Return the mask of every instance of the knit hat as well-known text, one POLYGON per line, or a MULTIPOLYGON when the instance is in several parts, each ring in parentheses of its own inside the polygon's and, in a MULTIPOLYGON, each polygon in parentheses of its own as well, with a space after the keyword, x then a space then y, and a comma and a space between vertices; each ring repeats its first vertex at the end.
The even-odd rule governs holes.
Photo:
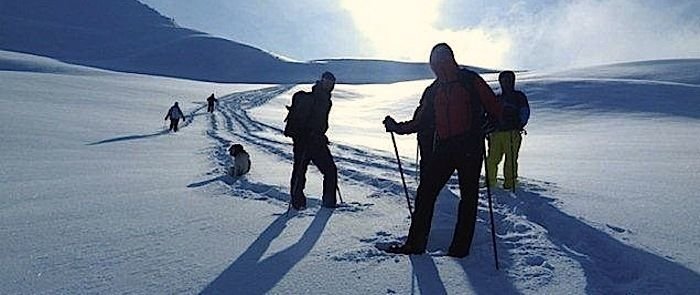
POLYGON ((321 77, 322 81, 324 79, 329 80, 335 82, 336 80, 335 76, 331 73, 331 72, 327 71, 323 73, 321 77))

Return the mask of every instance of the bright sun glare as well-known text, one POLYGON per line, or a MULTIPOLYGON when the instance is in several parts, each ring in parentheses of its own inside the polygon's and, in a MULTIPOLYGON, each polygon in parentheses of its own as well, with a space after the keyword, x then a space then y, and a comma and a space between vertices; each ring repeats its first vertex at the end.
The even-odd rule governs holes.
POLYGON ((440 29, 435 27, 440 15, 440 1, 422 0, 390 0, 372 1, 342 0, 342 6, 349 11, 356 26, 372 44, 370 44, 375 51, 376 57, 410 61, 427 61, 430 49, 437 43, 446 42, 453 48, 458 62, 464 64, 497 67, 503 66, 504 57, 510 45, 504 33, 488 32, 478 28, 459 30, 440 29))

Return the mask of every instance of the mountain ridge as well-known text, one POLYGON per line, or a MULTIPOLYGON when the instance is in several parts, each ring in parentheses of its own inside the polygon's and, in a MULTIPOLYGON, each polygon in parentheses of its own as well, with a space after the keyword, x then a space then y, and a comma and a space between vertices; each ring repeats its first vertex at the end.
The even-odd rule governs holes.
MULTIPOLYGON (((332 70, 342 83, 383 83, 432 78, 432 73, 426 63, 410 63, 378 60, 328 59, 321 62, 291 62, 265 50, 180 26, 173 20, 147 5, 135 0, 66 0, 62 1, 36 0, 1 0, 0 8, 0 49, 48 57, 69 63, 116 71, 164 76, 214 82, 273 83, 293 83, 313 81, 321 71, 332 70), (372 69, 371 76, 366 69, 372 69)), ((480 72, 489 71, 481 68, 472 68, 480 72)))

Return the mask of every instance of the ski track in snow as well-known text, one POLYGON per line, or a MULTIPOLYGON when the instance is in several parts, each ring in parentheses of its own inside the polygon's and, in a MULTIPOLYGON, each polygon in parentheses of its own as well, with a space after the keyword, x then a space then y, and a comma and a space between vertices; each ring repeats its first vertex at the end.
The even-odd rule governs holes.
MULTIPOLYGON (((225 168, 232 164, 227 149, 233 138, 237 138, 248 146, 252 146, 281 160, 291 166, 293 162, 292 145, 284 139, 280 129, 255 120, 248 115, 248 110, 262 105, 291 89, 294 85, 283 85, 256 90, 230 94, 219 98, 218 111, 210 119, 211 129, 207 131, 207 135, 218 143, 212 150, 213 158, 218 167, 210 174, 215 175, 224 174, 225 168)), ((395 169, 393 158, 386 156, 380 156, 349 146, 332 143, 331 150, 338 169, 339 181, 369 186, 376 190, 373 194, 403 198, 403 187, 401 183, 386 178, 386 172, 395 169), (352 168, 360 165, 367 167, 365 173, 352 168)), ((286 204, 289 199, 288 188, 273 186, 249 181, 245 176, 240 179, 234 179, 228 176, 222 176, 217 180, 221 180, 228 184, 239 183, 233 187, 236 195, 262 200, 278 200, 286 204)), ((371 207, 372 203, 349 202, 335 211, 342 212, 359 212, 371 207)), ((307 207, 311 208, 320 206, 320 200, 309 197, 307 207)), ((191 118, 204 109, 204 105, 192 112, 189 116, 191 118)), ((190 186, 202 186, 201 182, 190 186)))
MULTIPOLYGON (((500 266, 503 272, 500 276, 501 289, 485 289, 519 293, 537 293, 568 281, 577 270, 582 269, 582 278, 586 293, 615 294, 639 290, 663 293, 683 293, 697 288, 700 283, 698 274, 661 256, 633 247, 622 242, 630 232, 614 225, 591 225, 583 220, 567 214, 557 207, 555 199, 547 196, 562 192, 554 184, 530 179, 522 179, 522 185, 517 194, 496 190, 493 194, 500 266)), ((247 111, 260 106, 292 89, 294 85, 283 85, 256 90, 230 94, 219 98, 218 112, 209 116, 210 129, 205 134, 216 142, 210 152, 217 167, 207 175, 224 175, 225 168, 232 163, 226 149, 234 138, 268 154, 291 166, 293 159, 291 144, 283 138, 279 129, 251 118, 247 111)), ((374 192, 367 199, 390 197, 399 202, 403 200, 403 187, 401 183, 387 178, 394 177, 395 159, 380 151, 364 151, 346 145, 332 144, 331 149, 338 168, 339 180, 373 188, 374 192), (360 165, 367 168, 361 171, 352 168, 360 165)), ((482 188, 479 206, 477 225, 470 259, 457 260, 472 281, 483 277, 491 281, 495 280, 486 269, 493 267, 488 210, 486 191, 482 188)), ((288 188, 255 182, 243 177, 236 179, 229 176, 219 176, 213 179, 189 185, 196 188, 218 180, 230 185, 232 194, 239 197, 270 202, 279 206, 286 206, 289 199, 288 188)), ((398 262, 399 256, 388 254, 376 249, 375 244, 402 241, 406 237, 379 230, 373 237, 358 239, 362 247, 329 257, 336 261, 370 266, 393 261, 398 262)), ((438 200, 430 244, 448 245, 453 230, 437 224, 454 224, 454 214, 440 216, 441 212, 454 208, 459 201, 457 179, 453 176, 438 200)), ((372 207, 373 203, 351 202, 335 211, 361 213, 372 207)), ((434 271, 435 266, 412 256, 414 271, 420 281, 420 271, 434 271)), ((203 105, 189 113, 183 127, 191 123, 195 117, 206 115, 203 105)), ((308 198, 308 208, 320 207, 320 199, 308 198)), ((439 266, 449 257, 433 257, 439 266)), ((298 216, 314 215, 307 211, 298 212, 298 216)), ((445 249, 427 249, 431 251, 445 249)))

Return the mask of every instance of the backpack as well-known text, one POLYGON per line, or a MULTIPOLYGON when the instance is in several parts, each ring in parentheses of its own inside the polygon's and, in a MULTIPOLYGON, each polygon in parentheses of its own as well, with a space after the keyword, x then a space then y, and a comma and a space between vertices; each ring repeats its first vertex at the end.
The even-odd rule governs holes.
POLYGON ((530 115, 530 110, 528 101, 526 95, 520 91, 514 91, 512 95, 507 96, 499 95, 500 100, 503 105, 503 119, 499 123, 498 129, 503 131, 514 130, 522 130, 527 125, 530 115))
POLYGON ((306 132, 306 123, 312 110, 314 98, 311 92, 299 91, 293 95, 291 106, 285 106, 288 111, 286 118, 284 119, 285 125, 283 133, 286 137, 296 137, 304 135, 306 132))

